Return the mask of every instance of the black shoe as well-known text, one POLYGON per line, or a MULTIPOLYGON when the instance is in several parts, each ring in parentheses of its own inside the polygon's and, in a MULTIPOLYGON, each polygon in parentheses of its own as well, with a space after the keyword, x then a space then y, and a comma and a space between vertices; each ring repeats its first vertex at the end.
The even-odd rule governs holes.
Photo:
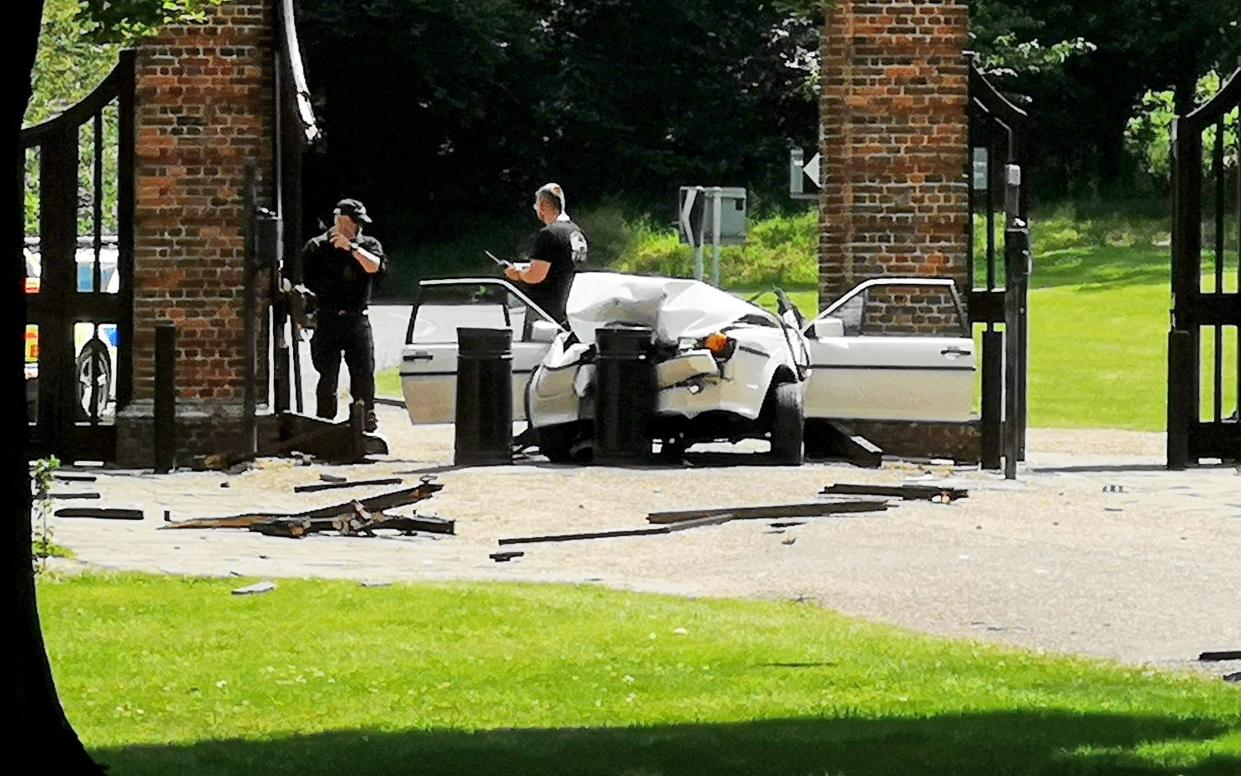
POLYGON ((373 410, 366 412, 364 424, 364 430, 369 433, 377 432, 378 427, 377 416, 373 410))

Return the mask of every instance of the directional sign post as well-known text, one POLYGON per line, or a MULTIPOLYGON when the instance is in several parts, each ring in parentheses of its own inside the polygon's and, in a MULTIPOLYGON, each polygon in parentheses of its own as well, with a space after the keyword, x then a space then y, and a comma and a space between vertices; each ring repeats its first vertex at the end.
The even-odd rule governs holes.
POLYGON ((710 234, 713 250, 712 281, 718 287, 720 283, 720 246, 744 244, 746 237, 747 195, 745 188, 687 186, 680 189, 680 229, 682 241, 695 247, 695 278, 701 280, 705 277, 704 249, 706 236, 710 234))
POLYGON ((804 157, 804 152, 799 148, 790 149, 789 178, 790 194, 791 198, 801 200, 814 200, 819 198, 818 190, 821 186, 821 154, 815 153, 808 162, 804 157), (806 192, 805 187, 806 177, 810 179, 814 187, 814 191, 806 192))

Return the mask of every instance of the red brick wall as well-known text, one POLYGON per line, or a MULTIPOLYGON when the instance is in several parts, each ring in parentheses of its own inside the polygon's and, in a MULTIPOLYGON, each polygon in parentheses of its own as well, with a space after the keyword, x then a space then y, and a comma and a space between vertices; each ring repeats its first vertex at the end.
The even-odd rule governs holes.
MULTIPOLYGON (((820 295, 826 303, 865 279, 891 274, 953 277, 963 290, 967 271, 968 190, 966 177, 968 124, 967 111, 968 70, 963 53, 968 43, 968 21, 965 0, 837 0, 828 12, 822 55, 823 181, 820 232, 820 295)), ((925 329, 935 329, 936 316, 913 316, 914 322, 926 320, 925 329)))
MULTIPOLYGON (((171 26, 138 47, 136 62, 136 119, 134 319, 134 399, 153 398, 154 323, 165 318, 178 324, 178 397, 240 403, 244 385, 243 289, 244 180, 246 160, 254 160, 260 182, 258 203, 270 205, 274 139, 274 9, 272 0, 226 0, 201 24, 171 26)), ((260 328, 259 365, 267 363, 264 327, 260 328)), ((265 321, 264 284, 260 277, 260 321, 265 321)), ((266 393, 265 367, 257 384, 260 402, 266 393)))

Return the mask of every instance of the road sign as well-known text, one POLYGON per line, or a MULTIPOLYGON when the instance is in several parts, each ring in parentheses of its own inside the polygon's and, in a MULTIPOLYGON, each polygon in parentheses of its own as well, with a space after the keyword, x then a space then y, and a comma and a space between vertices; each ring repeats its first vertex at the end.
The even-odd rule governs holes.
POLYGON ((809 161, 805 160, 803 151, 799 148, 790 149, 790 161, 789 174, 790 196, 794 199, 818 199, 817 191, 821 186, 821 155, 816 152, 809 161), (815 187, 813 191, 807 192, 804 184, 807 177, 815 187))
POLYGON ((747 226, 747 194, 745 188, 686 186, 680 188, 679 207, 679 220, 682 241, 695 247, 695 277, 701 281, 705 273, 703 258, 703 250, 709 237, 713 247, 713 281, 718 287, 720 278, 719 270, 720 250, 721 245, 739 245, 745 243, 747 226))

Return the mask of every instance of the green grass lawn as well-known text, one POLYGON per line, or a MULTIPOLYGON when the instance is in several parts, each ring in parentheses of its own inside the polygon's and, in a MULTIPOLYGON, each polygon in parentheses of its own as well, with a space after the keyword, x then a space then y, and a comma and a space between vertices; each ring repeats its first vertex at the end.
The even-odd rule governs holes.
POLYGON ((243 580, 87 576, 39 580, 44 627, 65 708, 92 753, 118 774, 629 774, 1241 774, 1241 691, 1216 679, 1168 675, 925 637, 846 618, 805 604, 696 600, 624 593, 589 587, 498 585, 427 585, 366 589, 351 583, 280 581, 277 591, 253 598, 229 595, 243 580))

